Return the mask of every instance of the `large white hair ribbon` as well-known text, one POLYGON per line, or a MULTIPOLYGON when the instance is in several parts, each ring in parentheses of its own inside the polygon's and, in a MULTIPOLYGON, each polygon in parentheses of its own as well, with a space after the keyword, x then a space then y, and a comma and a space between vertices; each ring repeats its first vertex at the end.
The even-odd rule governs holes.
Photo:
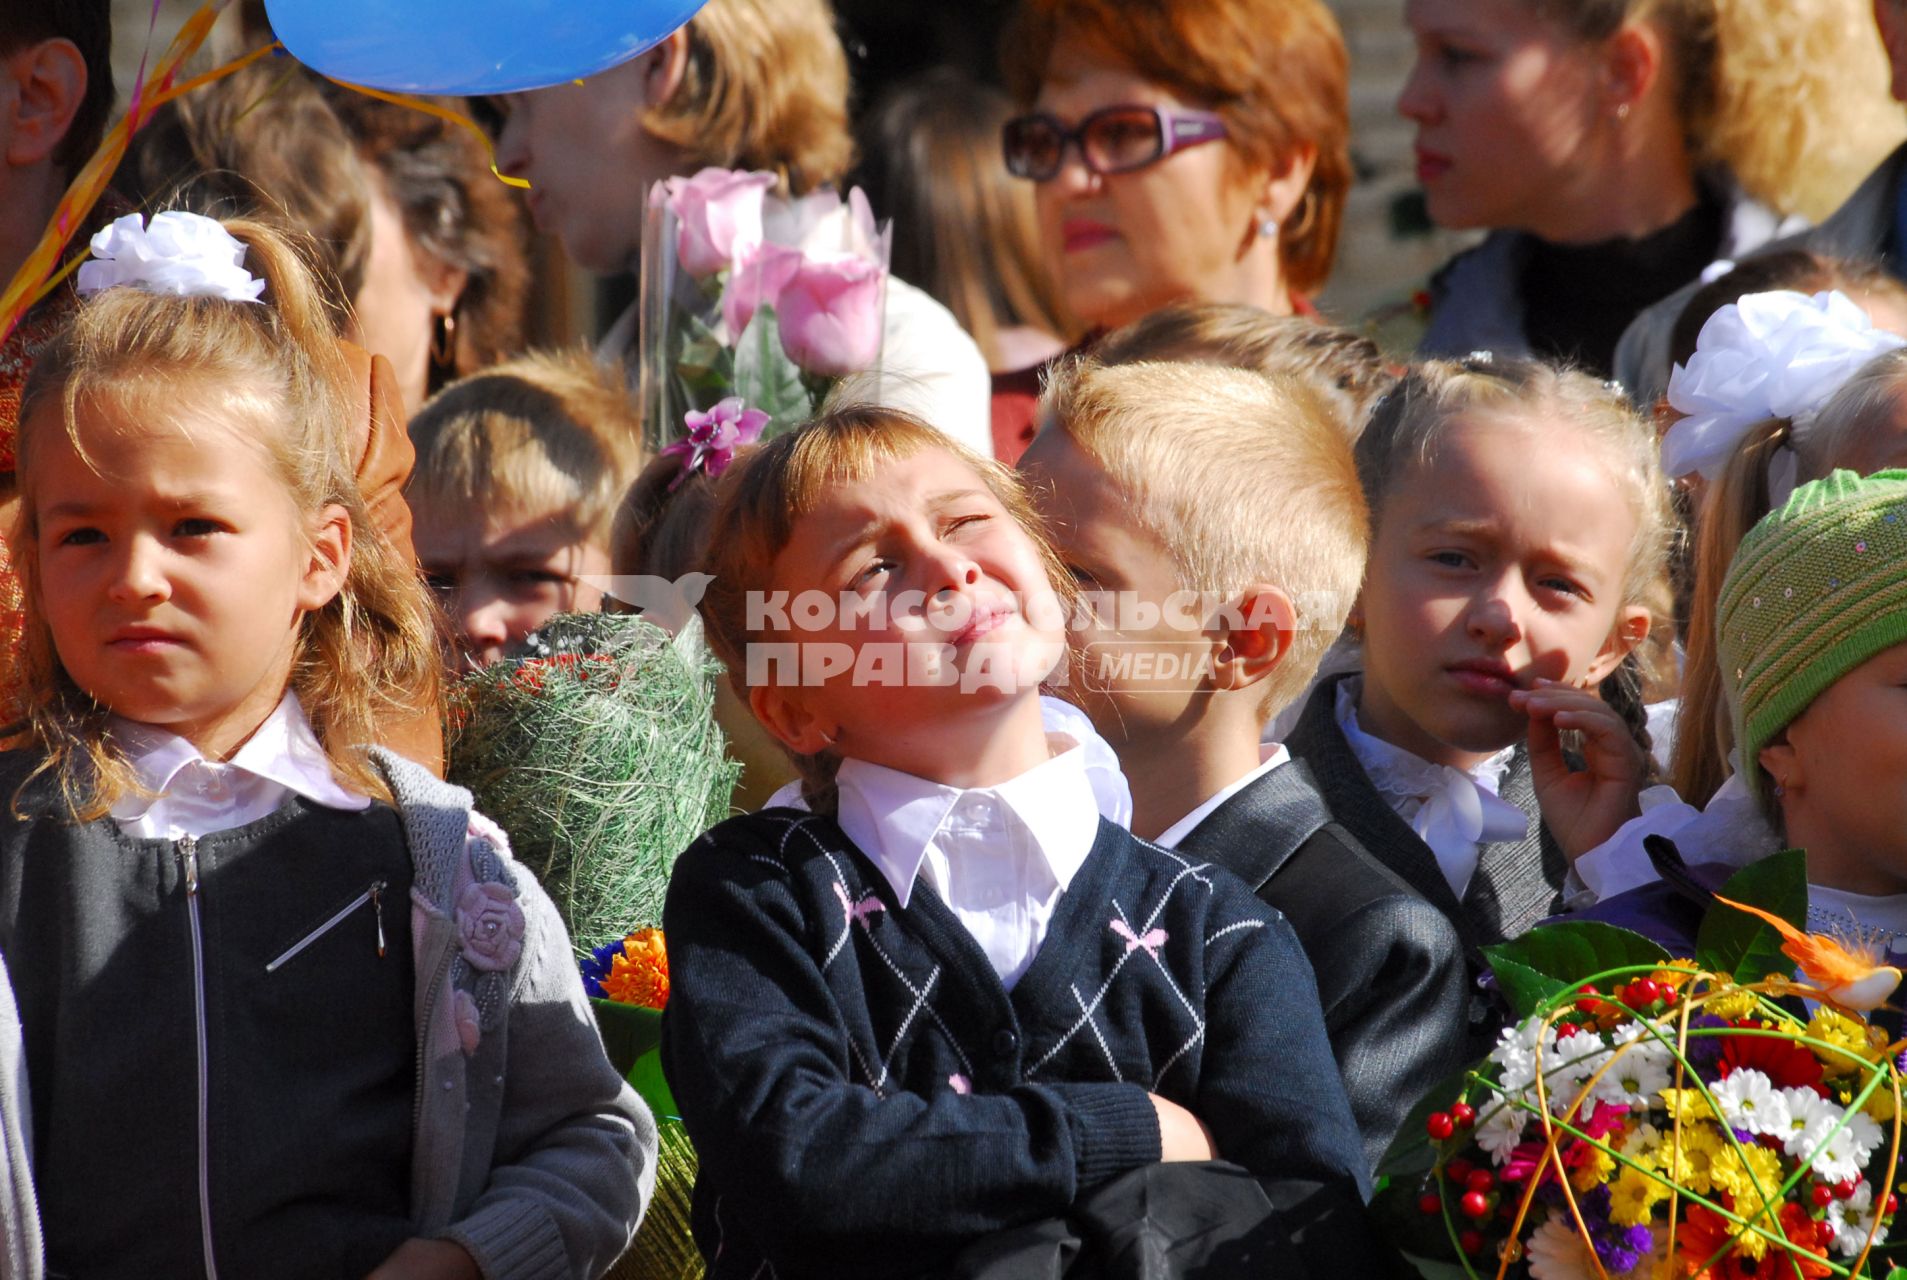
POLYGON ((80 266, 76 288, 83 297, 123 285, 149 292, 183 297, 207 296, 245 302, 257 302, 267 282, 251 275, 242 265, 247 247, 212 218, 184 211, 166 211, 155 214, 147 225, 138 213, 122 216, 93 236, 90 243, 93 259, 80 266))
POLYGON ((1718 310, 1702 327, 1694 354, 1672 372, 1667 395, 1670 406, 1686 416, 1669 428, 1662 442, 1662 465, 1671 478, 1697 473, 1711 481, 1718 478, 1743 436, 1756 424, 1771 418, 1789 419, 1801 433, 1818 410, 1864 363, 1878 355, 1907 345, 1907 339, 1875 327, 1866 312, 1841 292, 1826 291, 1807 296, 1791 290, 1750 294, 1718 310))

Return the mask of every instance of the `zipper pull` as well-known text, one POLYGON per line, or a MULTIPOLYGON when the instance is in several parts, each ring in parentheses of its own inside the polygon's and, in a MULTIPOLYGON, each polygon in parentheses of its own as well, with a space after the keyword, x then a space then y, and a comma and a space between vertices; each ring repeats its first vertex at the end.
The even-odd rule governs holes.
POLYGON ((189 897, 196 897, 199 889, 199 871, 196 850, 197 838, 188 834, 178 841, 179 853, 185 876, 186 891, 189 897))
POLYGON ((372 883, 370 894, 377 931, 377 954, 380 959, 385 958, 387 953, 386 939, 381 910, 381 896, 387 882, 380 880, 372 883))

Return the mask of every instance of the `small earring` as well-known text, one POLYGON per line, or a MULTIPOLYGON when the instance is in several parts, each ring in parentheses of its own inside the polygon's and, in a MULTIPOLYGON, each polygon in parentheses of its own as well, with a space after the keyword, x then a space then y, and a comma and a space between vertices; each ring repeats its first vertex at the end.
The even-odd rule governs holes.
POLYGON ((1631 106, 1628 102, 1618 104, 1615 113, 1616 118, 1620 121, 1626 121, 1630 113, 1631 106))
POLYGON ((824 745, 824 749, 831 749, 836 743, 837 739, 836 735, 824 732, 821 736, 824 745))
POLYGON ((1779 798, 1785 795, 1785 785, 1779 782, 1777 782, 1773 789, 1773 796, 1779 798))
POLYGON ((430 345, 430 358, 434 364, 447 368, 454 367, 456 351, 455 333, 456 319, 454 314, 445 314, 438 317, 430 345))
POLYGON ((1274 239, 1278 234, 1280 227, 1279 221, 1272 217, 1266 217, 1258 225, 1258 236, 1263 239, 1274 239))

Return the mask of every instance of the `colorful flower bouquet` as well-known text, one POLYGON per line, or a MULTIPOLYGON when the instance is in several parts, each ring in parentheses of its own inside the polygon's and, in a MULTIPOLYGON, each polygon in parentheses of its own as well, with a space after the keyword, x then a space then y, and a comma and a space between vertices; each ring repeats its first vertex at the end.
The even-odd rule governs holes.
POLYGON ((1899 1050, 1886 1031, 1828 993, 1809 949, 1825 942, 1799 933, 1807 902, 1802 856, 1791 852, 1747 868, 1731 880, 1704 921, 1693 958, 1675 960, 1640 935, 1588 921, 1545 926, 1486 953, 1517 1018, 1482 1063, 1428 1097, 1386 1158, 1376 1210, 1426 1275, 1529 1276, 1536 1280, 1735 1280, 1739 1277, 1905 1277, 1879 1255, 1897 1206, 1894 1188, 1901 1143, 1899 1050), (1731 903, 1761 904, 1754 914, 1731 903))
POLYGON ((660 1143, 656 1190, 631 1249, 611 1275, 639 1277, 643 1280, 693 1280, 703 1274, 704 1267, 689 1230, 690 1199, 697 1170, 696 1154, 685 1133, 661 1067, 659 1051, 661 1014, 670 993, 665 936, 660 928, 644 927, 594 949, 579 963, 610 1061, 630 1082, 657 1118, 660 1143))
POLYGON ((642 247, 640 385, 648 442, 657 453, 688 433, 701 432, 698 447, 722 447, 718 433, 744 431, 745 411, 766 416, 748 423, 754 434, 784 432, 810 416, 839 378, 877 369, 882 346, 891 229, 875 222, 863 192, 853 189, 846 199, 828 189, 796 200, 771 195, 777 179, 769 173, 706 168, 691 178, 672 178, 652 189, 642 247))

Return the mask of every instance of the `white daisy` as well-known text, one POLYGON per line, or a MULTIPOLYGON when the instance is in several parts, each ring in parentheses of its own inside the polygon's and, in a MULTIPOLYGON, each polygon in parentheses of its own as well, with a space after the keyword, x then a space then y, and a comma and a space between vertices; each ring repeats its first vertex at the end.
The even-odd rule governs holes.
POLYGON ((1711 1091, 1724 1120, 1734 1129, 1756 1134, 1768 1133, 1780 1135, 1786 1131, 1789 1118, 1786 1098, 1765 1073, 1754 1069, 1742 1068, 1734 1071, 1725 1079, 1712 1086, 1711 1091))
POLYGON ((1507 1163, 1513 1150, 1521 1141, 1531 1115, 1500 1094, 1485 1106, 1483 1115, 1476 1127, 1475 1140, 1500 1168, 1507 1163))
POLYGON ((1846 1125, 1814 1149, 1811 1166, 1823 1181, 1838 1182, 1858 1177, 1882 1139, 1881 1128, 1872 1118, 1859 1111, 1854 1111, 1848 1114, 1846 1125))
MULTIPOLYGON (((1836 1230, 1833 1248, 1844 1257, 1855 1257, 1868 1247, 1869 1232, 1874 1229, 1875 1213, 1873 1186, 1862 1178, 1851 1197, 1844 1201, 1838 1199, 1829 1205, 1826 1212, 1826 1219, 1836 1230)), ((1883 1223, 1874 1236, 1873 1243, 1878 1246, 1886 1241, 1887 1226, 1883 1223)))
POLYGON ((1647 1107, 1658 1092, 1671 1086, 1673 1058, 1668 1048, 1655 1041, 1640 1023, 1630 1023, 1617 1029, 1613 1036, 1614 1061, 1594 1087, 1594 1098, 1609 1104, 1647 1107))
POLYGON ((1827 1132, 1839 1118, 1840 1109, 1809 1088, 1793 1087, 1781 1091, 1787 1110, 1786 1123, 1777 1130, 1767 1130, 1783 1140, 1785 1153, 1792 1158, 1805 1163, 1824 1140, 1827 1132))

